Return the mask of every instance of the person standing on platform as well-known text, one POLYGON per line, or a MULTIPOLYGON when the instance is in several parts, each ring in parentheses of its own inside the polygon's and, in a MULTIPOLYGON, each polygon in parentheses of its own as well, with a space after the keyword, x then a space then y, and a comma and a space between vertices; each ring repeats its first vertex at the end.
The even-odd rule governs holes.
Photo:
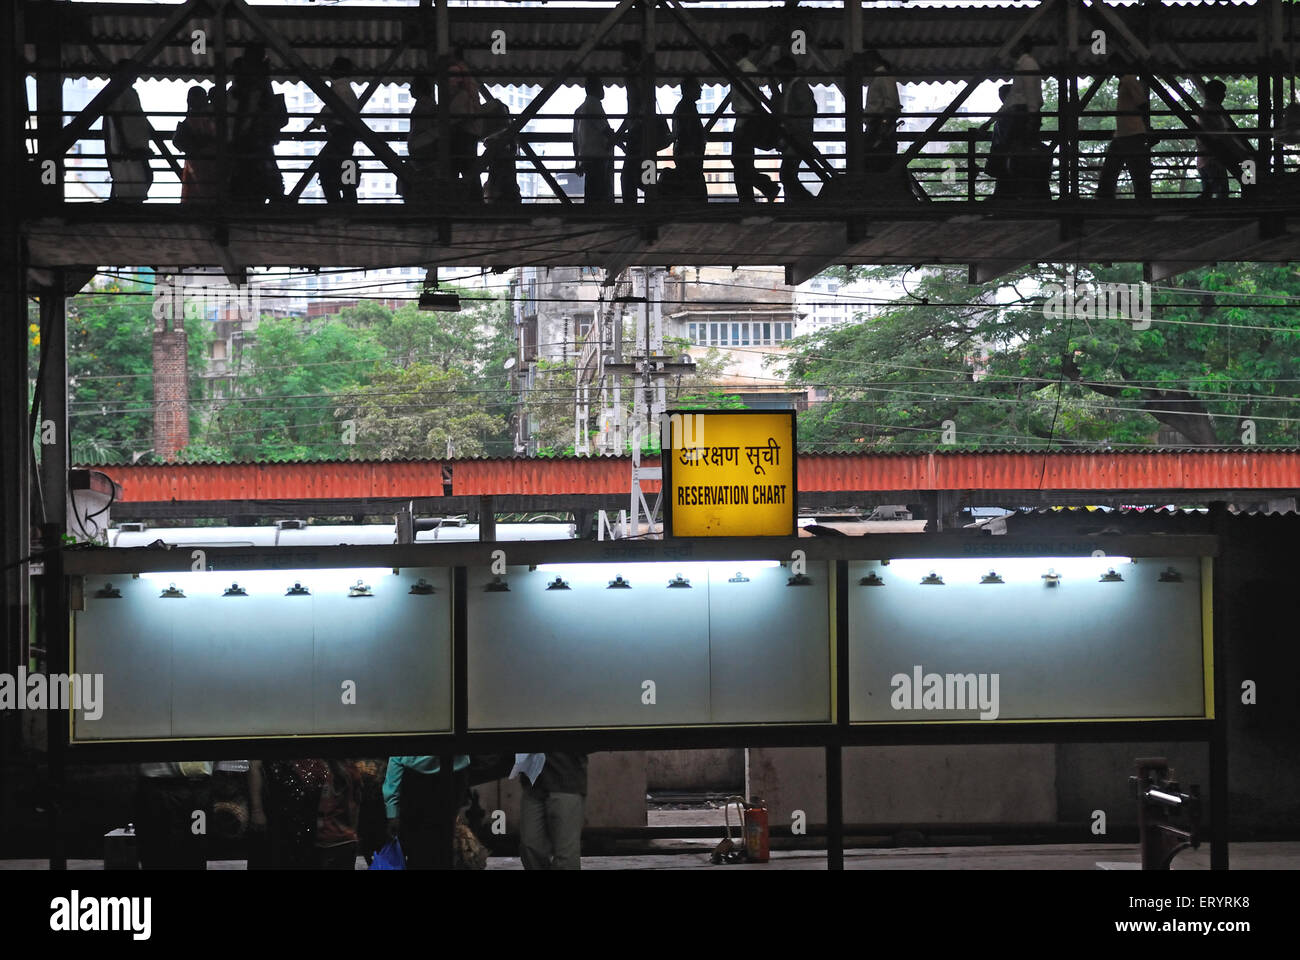
POLYGON ((252 761, 250 765, 250 822, 255 834, 250 849, 250 870, 261 867, 297 869, 314 869, 319 865, 316 844, 322 791, 330 777, 329 763, 322 759, 252 761))
MULTIPOLYGON (((150 145, 154 130, 142 107, 133 83, 127 85, 104 115, 104 138, 108 169, 111 180, 110 200, 143 202, 147 197, 154 178, 149 159, 153 156, 150 145)), ((131 67, 129 60, 118 61, 118 71, 131 67)))
MULTIPOLYGON (((359 166, 353 156, 356 137, 352 129, 341 116, 334 115, 332 111, 326 110, 320 119, 306 129, 321 128, 327 132, 327 140, 320 152, 320 182, 327 203, 356 202, 358 194, 359 166)), ((349 78, 355 71, 352 63, 347 57, 335 57, 330 67, 330 88, 348 110, 356 115, 360 108, 349 78)))
POLYGON ((402 756, 389 758, 383 789, 390 836, 397 837, 403 851, 407 869, 435 869, 451 867, 453 834, 457 811, 467 790, 465 770, 471 762, 468 755, 459 755, 454 758, 454 781, 450 787, 455 798, 449 809, 442 809, 440 758, 435 756, 402 756))
POLYGON ((581 835, 584 821, 587 784, 588 755, 584 753, 549 752, 534 754, 518 754, 509 779, 521 778, 522 793, 520 819, 520 853, 525 870, 579 870, 581 863, 581 835))
POLYGON ((1097 192, 1097 199, 1114 199, 1120 171, 1127 167, 1136 200, 1145 201, 1151 200, 1151 176, 1152 168, 1150 155, 1151 135, 1149 124, 1150 105, 1148 89, 1130 65, 1120 79, 1116 110, 1116 128, 1105 152, 1097 192))
POLYGON ((614 167, 613 152, 615 133, 609 124, 602 104, 603 92, 603 81, 597 74, 589 74, 585 81, 586 98, 574 115, 572 141, 577 169, 584 179, 584 204, 601 204, 611 202, 613 194, 613 175, 614 167))
POLYGON ((326 761, 328 774, 321 787, 314 843, 316 858, 317 869, 354 870, 358 851, 358 832, 362 799, 362 775, 356 761, 344 759, 326 761))
POLYGON ((211 815, 211 778, 214 766, 211 761, 142 763, 139 769, 135 820, 139 856, 142 869, 181 869, 206 870, 206 826, 197 833, 199 824, 195 814, 201 812, 205 821, 211 815))

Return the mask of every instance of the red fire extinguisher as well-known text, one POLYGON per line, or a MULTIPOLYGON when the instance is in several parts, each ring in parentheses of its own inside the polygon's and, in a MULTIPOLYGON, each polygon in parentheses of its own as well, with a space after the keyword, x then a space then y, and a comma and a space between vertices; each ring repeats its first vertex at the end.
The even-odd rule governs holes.
POLYGON ((753 862, 769 862, 769 837, 768 810, 757 800, 743 805, 743 830, 744 842, 747 858, 753 862))

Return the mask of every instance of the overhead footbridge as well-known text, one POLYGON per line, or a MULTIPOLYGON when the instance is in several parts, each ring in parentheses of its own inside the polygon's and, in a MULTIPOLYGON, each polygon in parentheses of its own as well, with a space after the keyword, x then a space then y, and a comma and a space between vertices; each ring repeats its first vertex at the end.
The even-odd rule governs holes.
MULTIPOLYGON (((1142 262, 1152 280, 1221 260, 1291 261, 1298 253, 1290 224, 1298 205, 1286 142, 1300 138, 1285 115, 1295 30, 1293 6, 1276 0, 1195 3, 1046 0, 1035 4, 756 6, 721 8, 677 0, 572 5, 293 7, 232 0, 152 4, 22 2, 13 9, 15 43, 5 51, 12 92, 35 82, 33 109, 16 92, 1 105, 6 147, 20 172, 6 208, 35 286, 50 284, 56 268, 74 279, 103 264, 223 268, 235 280, 255 266, 592 265, 614 272, 628 265, 781 264, 796 283, 833 264, 966 263, 981 281, 1028 262, 1142 262), (165 80, 210 86, 218 130, 231 121, 228 87, 240 58, 261 50, 271 82, 309 87, 275 147, 285 202, 240 202, 223 180, 208 199, 178 204, 184 157, 171 139, 177 113, 150 115, 152 186, 143 204, 111 199, 101 119, 136 81, 165 80), (657 180, 674 162, 672 147, 649 159, 649 190, 615 203, 585 203, 570 140, 575 88, 592 73, 603 77, 610 125, 650 124, 672 112, 683 77, 696 77, 709 92, 702 101, 708 200, 676 200, 657 180), (536 188, 518 202, 466 202, 458 186, 447 136, 427 163, 407 151, 413 79, 421 75, 443 90, 463 71, 511 106, 507 134, 517 140, 517 172, 536 188), (1037 134, 1050 175, 1011 177, 999 191, 987 173, 993 125, 985 82, 1026 78, 1015 64, 1027 41, 1045 99, 1037 134), (1130 62, 1151 91, 1153 198, 1096 198, 1102 163, 1115 126, 1113 77, 1130 62), (774 151, 758 153, 758 168, 776 177, 779 153, 798 154, 801 182, 814 199, 754 203, 734 189, 733 104, 748 95, 769 125, 774 151), (325 134, 307 129, 327 109, 355 134, 363 200, 344 206, 304 200, 325 134), (1201 201, 1196 166, 1197 112, 1212 77, 1246 85, 1251 103, 1229 102, 1236 131, 1208 138, 1211 150, 1230 172, 1229 198, 1201 201), (871 142, 864 102, 877 54, 906 91, 897 146, 890 153, 871 142), (786 54, 819 96, 815 118, 781 112, 776 60, 786 54), (366 83, 357 112, 337 99, 328 83, 329 67, 341 55, 352 61, 354 83, 366 83), (65 81, 107 81, 84 105, 63 99, 65 81), (643 112, 629 118, 618 105, 629 87, 656 91, 643 112), (758 73, 747 73, 728 38, 747 37, 758 73), (381 110, 375 91, 391 87, 400 92, 381 110), (811 120, 812 140, 797 134, 811 120)), ((435 109, 439 130, 463 120, 445 96, 435 109)), ((218 137, 218 160, 238 162, 241 143, 218 137)), ((615 153, 615 181, 632 158, 615 153)))

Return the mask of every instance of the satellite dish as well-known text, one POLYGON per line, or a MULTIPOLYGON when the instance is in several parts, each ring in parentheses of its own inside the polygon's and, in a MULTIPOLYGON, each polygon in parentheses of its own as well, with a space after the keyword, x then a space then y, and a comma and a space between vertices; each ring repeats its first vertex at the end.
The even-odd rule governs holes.
POLYGON ((509 370, 515 366, 516 362, 516 357, 510 357, 505 361, 504 365, 504 369, 509 370))

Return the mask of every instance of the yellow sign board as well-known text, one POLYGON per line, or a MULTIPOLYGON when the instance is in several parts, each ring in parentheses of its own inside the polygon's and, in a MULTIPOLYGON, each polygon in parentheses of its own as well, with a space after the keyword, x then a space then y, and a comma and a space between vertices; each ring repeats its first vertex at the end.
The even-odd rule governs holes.
POLYGON ((797 529, 796 435, 794 411, 727 411, 670 411, 664 420, 663 453, 663 489, 666 532, 675 537, 795 537, 797 529))

